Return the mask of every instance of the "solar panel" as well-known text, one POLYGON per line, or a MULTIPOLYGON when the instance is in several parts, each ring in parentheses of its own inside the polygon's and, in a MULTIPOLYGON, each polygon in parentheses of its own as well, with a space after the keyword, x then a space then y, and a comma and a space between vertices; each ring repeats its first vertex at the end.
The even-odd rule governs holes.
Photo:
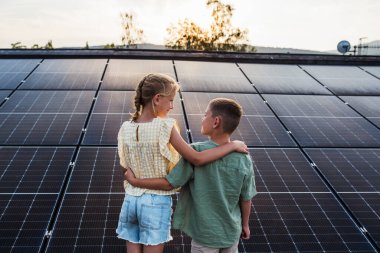
POLYGON ((72 194, 66 193, 64 197, 63 202, 60 208, 58 216, 52 231, 52 235, 49 241, 46 252, 125 252, 125 242, 116 237, 115 228, 116 230, 121 205, 124 197, 124 193, 118 194, 111 194, 107 193, 101 194, 72 194))
MULTIPOLYGON (((59 212, 58 218, 55 224, 51 238, 47 248, 47 252, 72 252, 76 251, 83 252, 125 252, 125 241, 117 238, 115 232, 124 195, 124 193, 116 194, 73 194, 67 193, 59 212), (66 222, 70 219, 70 223, 66 222)), ((172 231, 173 241, 166 244, 164 252, 189 252, 189 237, 184 238, 183 234, 176 230, 172 231), (188 245, 183 244, 185 238, 188 245)))
POLYGON ((252 82, 261 93, 278 93, 301 94, 332 94, 297 66, 295 65, 286 65, 264 64, 243 64, 239 63, 239 65, 252 82))
POLYGON ((10 90, 0 90, 0 105, 1 103, 12 91, 10 90))
POLYGON ((33 90, 29 91, 25 91, 17 90, 11 97, 0 109, 0 113, 88 113, 90 109, 95 92, 96 91, 37 91, 33 90))
POLYGON ((39 148, 19 147, 0 147, 0 193, 59 193, 65 178, 71 158, 74 152, 74 148, 60 148, 56 147, 52 148, 43 147, 39 148))
MULTIPOLYGON (((122 113, 109 114, 99 113, 93 113, 90 118, 89 125, 86 132, 83 144, 88 145, 117 145, 117 135, 121 125, 125 121, 130 120, 131 116, 130 114, 122 113)), ((187 135, 184 119, 183 115, 168 115, 171 117, 176 119, 178 124, 180 128, 180 132, 182 136, 185 140, 188 140, 187 135)))
POLYGON ((337 192, 373 192, 375 191, 380 192, 380 149, 306 149, 306 151, 314 162, 337 192))
POLYGON ((123 177, 121 168, 119 164, 119 158, 117 148, 113 147, 81 147, 70 179, 67 192, 72 193, 124 193, 123 182, 123 177))
POLYGON ((277 115, 282 116, 314 116, 335 117, 358 117, 359 115, 353 110, 346 105, 340 100, 334 96, 320 96, 298 95, 264 95, 264 98, 268 101, 269 105, 273 108, 277 115))
POLYGON ((331 90, 337 95, 380 95, 380 80, 374 77, 357 67, 351 66, 313 66, 310 65, 301 67, 308 72, 331 90))
POLYGON ((93 113, 128 113, 133 112, 133 100, 135 93, 134 91, 100 91, 96 100, 94 108, 93 113))
MULTIPOLYGON (((239 245, 239 252, 274 252, 278 251, 295 252, 354 252, 360 250, 364 252, 370 252, 374 250, 360 231, 354 224, 332 194, 260 194, 256 196, 253 208, 253 214, 250 221, 251 225, 256 229, 252 230, 253 235, 249 241, 241 241, 239 245)), ((72 252, 76 250, 83 252, 92 251, 115 252, 124 252, 124 241, 116 238, 115 233, 120 208, 123 198, 123 194, 66 194, 46 252, 72 252)), ((189 238, 174 230, 173 236, 174 240, 167 244, 165 252, 189 252, 189 238), (184 243, 188 243, 186 249, 184 243)))
POLYGON ((343 96, 342 99, 347 102, 355 109, 365 116, 366 117, 379 117, 380 115, 380 97, 370 96, 343 96))
POLYGON ((379 192, 375 192, 371 193, 341 193, 340 195, 345 203, 353 213, 359 220, 365 230, 373 239, 378 247, 380 247, 380 196, 379 192))
POLYGON ((303 155, 298 149, 260 148, 249 149, 255 166, 255 178, 257 191, 261 193, 264 192, 330 192, 303 155))
POLYGON ((250 220, 250 225, 252 233, 251 239, 239 245, 239 252, 362 252, 373 252, 375 251, 359 229, 354 223, 336 200, 332 194, 328 193, 301 193, 297 194, 279 193, 259 193, 253 200, 253 210, 250 220))
POLYGON ((187 114, 204 114, 206 110, 208 104, 210 100, 221 97, 224 98, 228 98, 232 99, 236 101, 243 107, 243 111, 244 115, 259 115, 263 116, 265 115, 269 116, 273 116, 273 114, 268 107, 260 97, 259 95, 255 94, 250 94, 228 93, 214 93, 182 92, 185 108, 187 114))
POLYGON ((362 118, 337 118, 315 117, 280 117, 282 121, 292 133, 298 141, 302 147, 380 147, 380 131, 375 127, 362 118))
MULTIPOLYGON (((245 142, 249 146, 253 147, 272 146, 293 147, 297 146, 290 137, 286 131, 280 123, 275 117, 269 116, 242 116, 239 126, 237 128, 231 136, 232 140, 237 139, 245 142)), ((201 126, 201 120, 203 115, 194 115, 187 115, 188 120, 192 138, 192 142, 204 141, 208 137, 202 135, 200 130, 201 126)))
POLYGON ((75 145, 78 143, 87 115, 85 114, 43 114, 39 113, 35 114, 17 114, 14 113, 10 114, 0 114, 0 145, 7 145, 11 144, 22 145, 75 145))
POLYGON ((174 69, 172 61, 168 60, 127 60, 111 59, 108 66, 101 89, 110 90, 135 90, 140 80, 146 75, 150 73, 161 73, 169 75, 175 79, 174 69))
POLYGON ((103 73, 106 63, 106 59, 48 59, 43 62, 33 73, 19 89, 65 89, 69 90, 73 89, 84 90, 95 90, 97 89, 103 73))
POLYGON ((58 197, 58 194, 0 194, 0 252, 39 252, 43 241, 52 212, 58 197))
MULTIPOLYGON (((134 101, 135 91, 100 91, 94 107, 94 113, 134 113, 134 101)), ((178 93, 175 98, 174 103, 173 110, 170 111, 171 114, 183 114, 182 106, 178 93)))
MULTIPOLYGON (((208 139, 200 134, 201 119, 210 100, 217 97, 232 98, 243 106, 244 112, 240 125, 231 138, 246 141, 255 164, 255 172, 258 195, 254 198, 250 222, 252 238, 239 241, 239 252, 377 252, 380 247, 380 169, 380 92, 379 67, 325 66, 306 66, 270 64, 239 64, 223 62, 177 61, 157 60, 110 59, 107 66, 107 59, 58 59, 32 60, 6 60, 0 59, 0 167, 0 252, 125 252, 125 241, 118 239, 115 232, 124 194, 122 178, 117 151, 117 133, 122 123, 130 118, 129 112, 133 112, 133 100, 135 85, 145 74, 153 72, 165 73, 178 78, 182 87, 170 116, 177 119, 185 141, 190 134, 194 142, 208 139), (342 97, 335 96, 321 84, 326 84, 333 92, 342 97)), ((174 240, 166 244, 164 252, 190 252, 191 238, 177 230, 171 230, 174 240)), ((174 208, 178 197, 173 196, 174 208)))
POLYGON ((27 76, 38 64, 42 60, 38 59, 0 59, 0 89, 15 89, 27 76))
POLYGON ((256 93, 253 87, 241 72, 237 66, 233 63, 202 62, 180 61, 175 61, 175 65, 182 92, 183 91, 193 91, 216 92, 237 92, 256 93))
POLYGON ((372 118, 367 118, 378 127, 380 128, 380 117, 375 117, 377 118, 374 117, 372 118))
POLYGON ((367 71, 373 75, 374 75, 379 78, 380 78, 380 67, 376 66, 365 66, 360 68, 365 69, 363 70, 367 71))

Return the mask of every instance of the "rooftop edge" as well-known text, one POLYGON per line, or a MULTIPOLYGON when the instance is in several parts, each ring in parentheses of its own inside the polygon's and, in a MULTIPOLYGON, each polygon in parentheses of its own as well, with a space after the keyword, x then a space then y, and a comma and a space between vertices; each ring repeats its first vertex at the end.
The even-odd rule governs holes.
POLYGON ((61 59, 69 58, 72 59, 104 58, 135 59, 185 60, 208 61, 238 62, 245 63, 291 64, 306 64, 329 65, 355 65, 380 66, 380 56, 364 56, 315 54, 292 54, 288 53, 284 54, 276 53, 249 53, 227 52, 205 52, 195 51, 173 50, 158 50, 136 49, 55 49, 51 50, 23 49, 0 49, 0 59, 26 59, 30 58, 61 59))

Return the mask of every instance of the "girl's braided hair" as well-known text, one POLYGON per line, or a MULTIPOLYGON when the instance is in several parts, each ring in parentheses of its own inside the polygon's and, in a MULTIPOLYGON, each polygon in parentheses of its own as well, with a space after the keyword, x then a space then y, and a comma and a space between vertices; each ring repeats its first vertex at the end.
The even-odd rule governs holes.
MULTIPOLYGON (((139 83, 136 89, 136 94, 134 98, 134 103, 135 111, 130 120, 135 121, 140 117, 143 107, 147 105, 153 98, 157 94, 164 96, 169 96, 178 91, 179 87, 178 83, 174 79, 167 75, 163 74, 153 73, 154 74, 149 74, 144 77, 139 83)), ((154 111, 154 105, 152 105, 154 111)))

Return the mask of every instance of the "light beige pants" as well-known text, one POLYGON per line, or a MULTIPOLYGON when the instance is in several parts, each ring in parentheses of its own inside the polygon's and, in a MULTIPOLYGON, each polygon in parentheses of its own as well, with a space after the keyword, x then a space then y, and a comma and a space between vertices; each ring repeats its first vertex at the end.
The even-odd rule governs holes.
POLYGON ((238 253, 238 245, 239 241, 238 240, 235 244, 228 248, 210 248, 202 245, 193 240, 191 242, 191 253, 238 253))

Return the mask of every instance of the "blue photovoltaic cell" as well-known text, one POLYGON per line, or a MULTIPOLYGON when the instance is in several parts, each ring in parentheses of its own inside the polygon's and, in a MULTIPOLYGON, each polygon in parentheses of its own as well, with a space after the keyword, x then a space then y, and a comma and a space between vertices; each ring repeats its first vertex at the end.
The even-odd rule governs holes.
POLYGON ((0 145, 7 145, 11 144, 22 145, 75 145, 78 143, 87 114, 23 114, 16 114, 0 114, 0 145))
POLYGON ((14 92, 11 97, 0 109, 0 113, 88 113, 90 109, 95 92, 96 91, 40 91, 32 90, 28 91, 22 90, 14 92))
POLYGON ((58 194, 0 194, 0 252, 38 252, 41 248, 46 231, 55 205, 58 198, 58 194))
POLYGON ((203 62, 179 61, 175 61, 175 65, 182 92, 183 91, 193 91, 216 92, 227 92, 256 93, 253 87, 239 69, 234 63, 203 62))
POLYGON ((377 118, 374 117, 372 118, 368 118, 371 122, 375 124, 379 129, 380 127, 380 117, 375 117, 377 118))
MULTIPOLYGON (((240 140, 245 142, 249 146, 255 147, 270 146, 295 147, 296 145, 290 137, 286 131, 277 119, 277 118, 269 116, 242 116, 241 120, 239 125, 232 135, 231 138, 234 140, 240 140)), ((187 115, 191 132, 192 140, 194 142, 203 141, 207 139, 208 137, 201 134, 201 120, 204 115, 187 115)))
MULTIPOLYGON (((94 107, 93 113, 134 113, 134 103, 135 91, 100 91, 94 107)), ((170 114, 183 114, 183 111, 181 103, 179 93, 175 96, 173 108, 170 112, 170 114)))
POLYGON ((335 118, 313 117, 279 117, 282 121, 297 139, 301 146, 306 147, 380 147, 380 130, 378 129, 362 118, 335 118))
POLYGON ((86 130, 85 136, 82 144, 91 145, 117 145, 117 135, 121 125, 125 121, 130 120, 130 115, 128 114, 117 113, 113 114, 100 113, 96 113, 91 115, 88 127, 86 130))
POLYGON ((339 193, 340 196, 348 207, 359 220, 359 221, 368 232, 367 232, 373 239, 378 247, 380 247, 380 192, 375 192, 373 193, 339 193))
POLYGON ((94 108, 93 113, 133 113, 135 91, 100 91, 96 100, 94 108))
POLYGON ((380 149, 306 149, 306 151, 311 158, 337 192, 380 192, 380 149))
POLYGON ((374 75, 378 78, 380 78, 380 67, 378 66, 366 66, 364 67, 360 67, 363 69, 366 71, 367 71, 373 75, 374 75))
POLYGON ((134 91, 142 78, 148 74, 153 73, 160 73, 168 75, 175 79, 174 69, 172 61, 168 60, 148 60, 114 59, 110 59, 107 70, 105 74, 103 83, 101 86, 101 90, 127 90, 134 91))
POLYGON ((359 117, 359 114, 358 114, 343 102, 334 96, 320 96, 298 95, 264 95, 264 97, 268 102, 278 116, 312 116, 335 117, 359 117))
POLYGON ((53 90, 57 89, 70 90, 96 90, 100 82, 106 63, 106 59, 49 59, 44 61, 33 73, 19 89, 44 89, 53 90))
POLYGON ((357 67, 353 66, 318 66, 306 65, 301 67, 304 69, 323 84, 325 85, 332 91, 337 95, 380 95, 380 80, 376 78, 357 67))
POLYGON ((0 59, 0 89, 15 89, 28 75, 38 64, 42 60, 38 59, 0 59))
MULTIPOLYGON (((130 114, 117 113, 111 114, 100 113, 96 113, 91 115, 88 128, 86 132, 83 144, 88 145, 117 145, 117 135, 121 125, 125 121, 130 120, 131 116, 130 114)), ((180 132, 183 138, 188 141, 184 119, 183 115, 175 115, 173 114, 168 116, 174 118, 175 118, 180 128, 180 132)))
POLYGON ((71 158, 74 152, 74 148, 60 148, 56 147, 52 148, 44 147, 37 148, 27 147, 0 147, 0 193, 59 193, 65 178, 71 158))
POLYGON ((117 148, 113 147, 81 147, 74 167, 70 179, 67 192, 72 193, 88 193, 86 192, 95 193, 124 193, 122 168, 120 164, 117 148))
POLYGON ((1 103, 11 92, 10 90, 0 90, 0 105, 1 103))
POLYGON ((255 175, 256 187, 258 192, 329 192, 326 186, 306 159, 301 152, 297 149, 261 148, 250 149, 250 153, 255 166, 255 175))
POLYGON ((226 93, 212 93, 190 92, 182 92, 185 108, 187 114, 204 114, 206 110, 208 104, 212 99, 217 98, 227 98, 232 99, 239 103, 242 106, 244 115, 274 116, 269 107, 265 104, 263 100, 259 95, 255 94, 226 93))
POLYGON ((295 194, 279 193, 260 193, 253 199, 252 214, 250 218, 251 237, 248 241, 242 240, 243 244, 239 244, 239 252, 343 252, 376 252, 356 225, 355 225, 341 205, 331 193, 299 193, 295 194))
POLYGON ((349 103, 350 107, 351 106, 364 116, 367 117, 379 117, 380 115, 380 97, 378 96, 342 96, 341 98, 345 101, 349 103))
POLYGON ((117 224, 120 210, 124 197, 124 193, 116 194, 105 193, 97 194, 72 194, 66 193, 65 195, 52 231, 52 235, 47 246, 47 252, 55 253, 60 252, 125 252, 125 241, 117 238, 115 231, 117 224))
POLYGON ((308 94, 324 94, 328 95, 332 94, 296 65, 286 65, 264 64, 243 64, 239 63, 239 65, 260 93, 269 93, 308 94))

